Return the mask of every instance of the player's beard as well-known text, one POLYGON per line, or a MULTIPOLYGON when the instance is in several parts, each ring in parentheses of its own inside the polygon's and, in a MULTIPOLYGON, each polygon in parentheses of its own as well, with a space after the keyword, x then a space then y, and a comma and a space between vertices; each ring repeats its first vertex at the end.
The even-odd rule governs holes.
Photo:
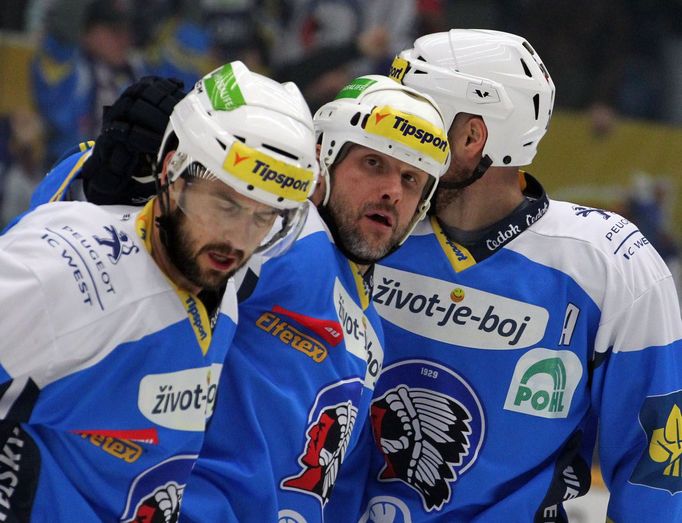
POLYGON ((192 238, 191 230, 187 222, 187 217, 180 208, 176 209, 168 214, 164 224, 167 240, 166 248, 169 257, 174 266, 179 270, 188 281, 206 291, 219 292, 225 285, 227 281, 245 262, 243 251, 233 249, 228 243, 212 243, 198 247, 192 238), (200 254, 208 251, 212 251, 227 255, 235 256, 239 259, 236 267, 227 273, 210 269, 203 270, 197 261, 200 254))
POLYGON ((331 219, 336 230, 336 240, 342 243, 342 247, 350 254, 355 261, 364 265, 368 265, 376 262, 388 255, 398 243, 407 230, 407 226, 396 228, 388 239, 382 243, 368 241, 357 226, 357 221, 369 209, 382 210, 392 213, 394 222, 398 222, 398 217, 394 207, 388 204, 384 205, 376 205, 368 204, 356 214, 351 211, 352 207, 344 204, 344 202, 335 202, 332 197, 329 203, 327 219, 331 219))
POLYGON ((452 164, 449 170, 440 181, 438 186, 432 198, 432 206, 429 214, 437 214, 450 206, 460 198, 466 188, 459 187, 457 184, 468 179, 472 176, 472 171, 452 164))

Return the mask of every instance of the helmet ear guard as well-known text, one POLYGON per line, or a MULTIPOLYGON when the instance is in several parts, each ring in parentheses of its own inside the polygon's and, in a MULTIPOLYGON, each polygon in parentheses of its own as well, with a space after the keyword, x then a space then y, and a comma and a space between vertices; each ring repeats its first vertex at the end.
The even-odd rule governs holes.
POLYGON ((394 61, 390 74, 395 80, 431 95, 442 109, 447 125, 451 125, 454 118, 460 111, 482 116, 488 130, 488 138, 482 154, 489 156, 493 166, 522 166, 531 163, 536 153, 538 144, 545 133, 550 121, 554 102, 555 88, 546 68, 538 55, 526 40, 513 34, 489 30, 453 29, 447 32, 430 34, 416 39, 413 48, 402 52, 394 61))

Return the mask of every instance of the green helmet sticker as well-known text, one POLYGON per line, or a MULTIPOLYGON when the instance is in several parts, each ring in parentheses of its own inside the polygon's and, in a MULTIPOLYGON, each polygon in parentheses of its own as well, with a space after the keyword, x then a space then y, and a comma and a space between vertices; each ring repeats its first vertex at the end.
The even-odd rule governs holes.
POLYGON ((235 77, 233 69, 231 64, 226 64, 219 69, 204 80, 205 89, 214 109, 219 110, 231 111, 245 104, 244 98, 235 77))
POLYGON ((369 87, 377 81, 371 79, 359 77, 354 80, 341 89, 335 98, 335 99, 346 98, 356 98, 364 91, 369 87))

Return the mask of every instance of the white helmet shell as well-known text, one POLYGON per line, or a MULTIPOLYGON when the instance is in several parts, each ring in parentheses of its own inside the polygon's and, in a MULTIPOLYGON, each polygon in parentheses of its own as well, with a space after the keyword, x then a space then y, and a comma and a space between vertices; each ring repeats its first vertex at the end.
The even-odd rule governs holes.
MULTIPOLYGON (((335 100, 324 105, 315 113, 314 122, 320 145, 320 163, 324 177, 329 177, 329 168, 334 164, 345 143, 356 143, 398 159, 418 169, 425 171, 431 178, 407 234, 402 239, 402 243, 429 208, 429 199, 435 190, 438 180, 449 168, 450 152, 444 120, 439 108, 431 97, 381 75, 366 75, 355 79, 341 90, 335 100)), ((327 192, 324 203, 328 201, 330 184, 327 179, 327 192)))
POLYGON ((169 137, 173 132, 179 141, 170 173, 172 183, 192 161, 199 162, 214 176, 245 196, 279 209, 292 209, 302 206, 314 189, 319 171, 316 156, 315 134, 310 111, 298 88, 291 82, 282 84, 247 69, 242 62, 236 61, 224 65, 205 76, 195 86, 174 108, 159 155, 159 163, 169 137))
POLYGON ((340 91, 335 100, 324 105, 315 113, 314 122, 317 134, 322 136, 320 162, 328 167, 333 164, 344 144, 348 142, 360 144, 401 160, 427 173, 436 180, 446 171, 449 164, 449 148, 443 117, 438 107, 430 97, 380 75, 367 75, 355 79, 340 91))
POLYGON ((554 84, 539 56, 524 38, 504 32, 472 29, 453 29, 447 32, 436 33, 417 38, 412 49, 404 51, 394 60, 390 76, 398 81, 430 95, 438 102, 448 127, 459 112, 481 115, 488 129, 488 136, 483 153, 489 156, 494 166, 521 166, 530 164, 536 153, 538 143, 545 133, 551 117, 555 94, 554 84))

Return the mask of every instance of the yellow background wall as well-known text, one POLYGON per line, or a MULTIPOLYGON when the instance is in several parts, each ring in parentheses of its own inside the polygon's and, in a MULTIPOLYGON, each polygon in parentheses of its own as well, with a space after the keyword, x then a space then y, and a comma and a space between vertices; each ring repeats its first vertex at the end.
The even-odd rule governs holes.
POLYGON ((22 37, 0 32, 0 114, 5 114, 17 108, 31 107, 29 87, 29 63, 34 47, 29 39, 22 37))
POLYGON ((526 168, 541 180, 552 197, 608 207, 617 207, 621 196, 617 191, 631 184, 631 175, 640 170, 665 181, 669 189, 667 198, 674 227, 670 232, 679 237, 682 232, 682 202, 679 196, 679 180, 682 173, 682 128, 635 121, 620 120, 608 136, 596 137, 591 131, 589 120, 584 114, 559 112, 554 115, 548 132, 540 144, 538 154, 532 166, 526 168))

